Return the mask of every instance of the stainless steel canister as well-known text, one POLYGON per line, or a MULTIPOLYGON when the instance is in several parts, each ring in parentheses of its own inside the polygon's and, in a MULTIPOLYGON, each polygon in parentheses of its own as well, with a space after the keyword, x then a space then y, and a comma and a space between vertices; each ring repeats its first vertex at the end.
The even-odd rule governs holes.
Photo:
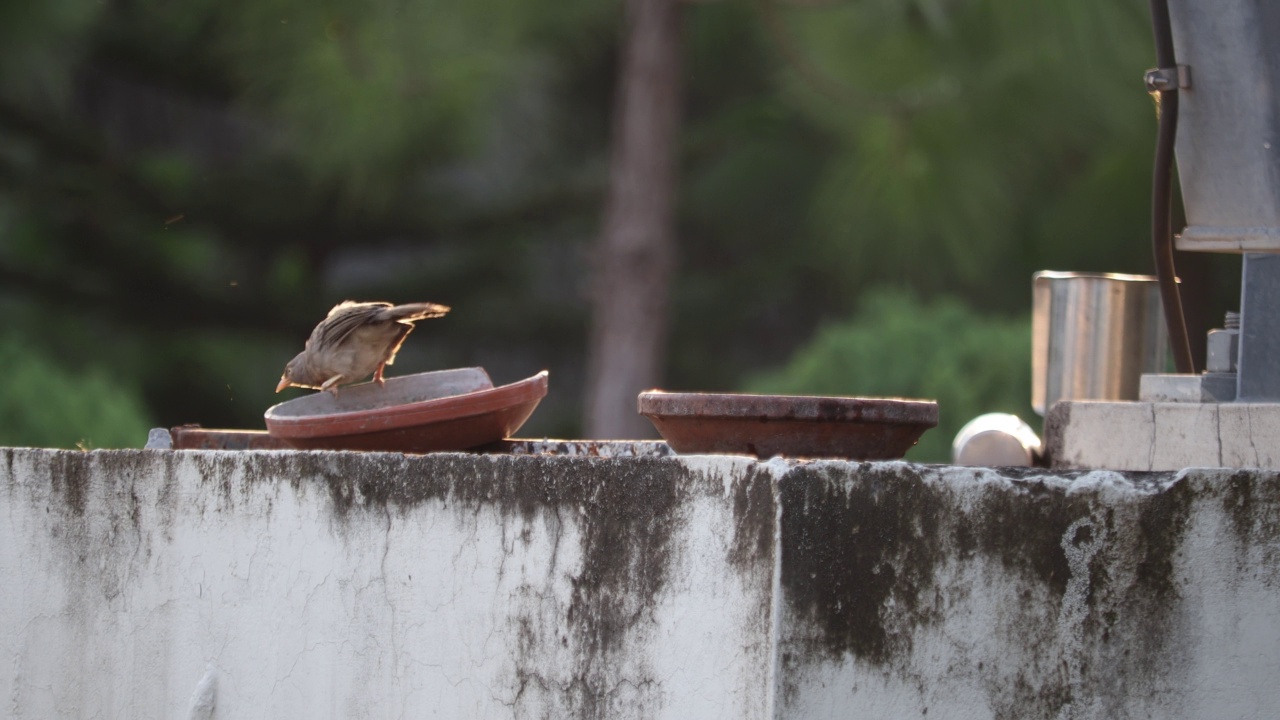
POLYGON ((1138 400, 1141 374, 1165 372, 1169 355, 1167 331, 1155 276, 1042 271, 1033 276, 1032 366, 1032 407, 1042 415, 1059 399, 1138 400))

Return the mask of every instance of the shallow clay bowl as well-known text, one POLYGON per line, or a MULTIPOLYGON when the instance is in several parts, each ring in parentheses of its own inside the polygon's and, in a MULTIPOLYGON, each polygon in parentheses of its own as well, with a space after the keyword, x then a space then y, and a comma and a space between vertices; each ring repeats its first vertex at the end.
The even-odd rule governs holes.
POLYGON ((269 434, 298 449, 319 449, 381 450, 419 453, 468 449, 510 437, 527 419, 547 392, 547 371, 512 384, 496 387, 482 368, 462 368, 387 378, 383 386, 371 382, 340 388, 336 397, 323 391, 275 405, 264 414, 269 434))
POLYGON ((919 439, 924 432, 938 424, 938 407, 935 401, 875 398, 688 393, 670 393, 656 390, 639 393, 637 410, 654 424, 660 434, 678 454, 746 454, 764 458, 775 456, 883 460, 900 459, 919 439))

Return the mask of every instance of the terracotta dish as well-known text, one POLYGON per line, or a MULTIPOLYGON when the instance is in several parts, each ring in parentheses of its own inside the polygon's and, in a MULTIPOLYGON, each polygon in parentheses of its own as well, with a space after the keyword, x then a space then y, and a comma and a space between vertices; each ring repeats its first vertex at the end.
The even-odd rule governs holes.
POLYGON ((545 370, 523 381, 496 387, 482 368, 463 368, 387 378, 383 387, 371 382, 345 387, 335 396, 323 391, 278 404, 267 410, 264 417, 270 435, 298 449, 339 449, 395 451, 419 453, 467 449, 507 438, 524 423, 547 392, 548 374, 545 370))
POLYGON ((170 429, 171 449, 176 450, 257 450, 290 449, 292 446, 265 431, 257 430, 223 429, 207 429, 194 425, 185 425, 170 429))
POLYGON ((938 407, 935 401, 874 398, 689 393, 671 393, 656 390, 639 393, 637 410, 654 424, 660 434, 677 453, 693 454, 712 453, 746 454, 764 458, 775 456, 837 458, 861 460, 900 459, 928 429, 938 425, 938 407))

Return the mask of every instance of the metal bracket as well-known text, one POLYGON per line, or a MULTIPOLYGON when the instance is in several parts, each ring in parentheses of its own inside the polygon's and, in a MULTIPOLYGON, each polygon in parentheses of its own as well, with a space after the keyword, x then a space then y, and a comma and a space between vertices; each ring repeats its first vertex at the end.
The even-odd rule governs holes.
POLYGON ((1145 71, 1144 80, 1147 91, 1151 93, 1157 92, 1191 88, 1191 72, 1189 66, 1180 64, 1173 68, 1155 68, 1145 71))

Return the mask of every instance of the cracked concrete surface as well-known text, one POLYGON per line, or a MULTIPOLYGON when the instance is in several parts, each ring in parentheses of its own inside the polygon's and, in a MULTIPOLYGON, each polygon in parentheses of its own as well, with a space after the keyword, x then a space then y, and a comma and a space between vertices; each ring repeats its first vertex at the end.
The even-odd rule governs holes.
POLYGON ((636 458, 178 451, 66 451, 0 449, 0 715, 15 718, 782 718, 912 717, 973 718, 1272 717, 1280 714, 1274 690, 1280 671, 1280 477, 1272 471, 1191 470, 1174 473, 1070 473, 917 466, 904 463, 764 462, 732 457, 636 458))
POLYGON ((1063 401, 1051 408, 1045 422, 1045 449, 1055 468, 1064 469, 1104 468, 1134 471, 1174 471, 1188 467, 1226 467, 1280 470, 1280 403, 1242 403, 1063 401))

